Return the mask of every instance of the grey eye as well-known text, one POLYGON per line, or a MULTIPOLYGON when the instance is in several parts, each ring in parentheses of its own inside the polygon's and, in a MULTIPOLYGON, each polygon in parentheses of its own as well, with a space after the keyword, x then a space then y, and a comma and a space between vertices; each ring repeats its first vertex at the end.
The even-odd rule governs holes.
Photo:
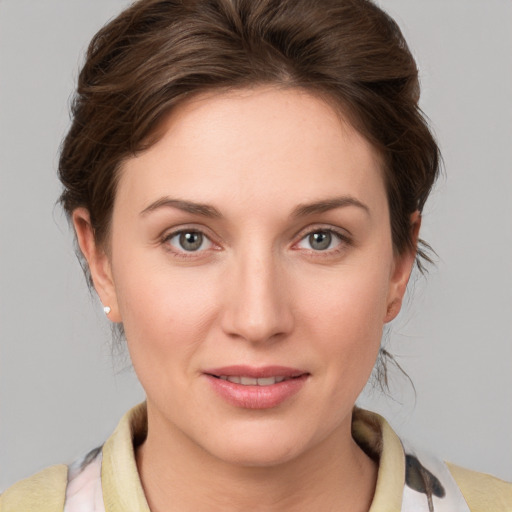
POLYGON ((197 251, 201 246, 203 242, 203 237, 202 233, 196 232, 184 232, 180 234, 179 241, 180 245, 184 250, 189 251, 197 251))
POLYGON ((315 250, 322 251, 330 248, 332 241, 332 233, 325 231, 320 231, 312 233, 308 236, 308 241, 311 248, 315 250))
POLYGON ((326 229, 318 229, 307 234, 301 239, 297 245, 299 248, 311 251, 325 251, 335 249, 339 246, 347 242, 343 237, 332 230, 326 229))
POLYGON ((182 231, 176 233, 168 239, 169 243, 175 248, 181 251, 190 252, 196 252, 200 250, 208 249, 211 245, 210 240, 202 233, 198 231, 182 231))

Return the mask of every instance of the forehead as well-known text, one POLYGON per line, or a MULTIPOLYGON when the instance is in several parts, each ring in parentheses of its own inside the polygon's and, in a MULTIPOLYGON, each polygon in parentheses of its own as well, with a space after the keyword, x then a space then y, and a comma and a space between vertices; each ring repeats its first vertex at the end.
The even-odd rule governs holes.
POLYGON ((244 201, 270 199, 281 203, 303 201, 333 194, 333 187, 337 187, 336 192, 367 196, 383 196, 384 184, 379 156, 371 144, 348 123, 340 112, 318 97, 304 90, 262 87, 234 91, 204 93, 184 102, 176 107, 161 126, 159 140, 148 150, 124 163, 118 191, 120 201, 124 196, 131 196, 142 202, 152 201, 156 195, 168 192, 173 195, 194 194, 194 199, 206 202, 233 202, 234 197, 242 197, 244 201))

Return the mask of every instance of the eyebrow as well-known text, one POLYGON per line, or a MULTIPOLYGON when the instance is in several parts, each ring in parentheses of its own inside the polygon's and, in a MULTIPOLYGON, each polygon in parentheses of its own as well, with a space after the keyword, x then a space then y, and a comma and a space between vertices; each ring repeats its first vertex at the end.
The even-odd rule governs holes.
POLYGON ((141 211, 140 215, 145 215, 158 209, 165 207, 172 207, 181 210, 185 212, 210 218, 218 218, 222 217, 221 213, 214 207, 206 204, 202 204, 183 200, 168 198, 170 197, 162 197, 151 204, 143 210, 141 211))
POLYGON ((315 202, 298 205, 293 211, 291 215, 293 217, 302 217, 315 214, 322 213, 338 208, 352 206, 360 208, 370 215, 370 211, 369 207, 357 199, 351 196, 341 196, 315 202))
MULTIPOLYGON (((368 206, 352 196, 340 196, 310 203, 300 204, 291 213, 291 218, 303 217, 315 214, 322 213, 338 208, 352 206, 360 208, 369 214, 370 210, 368 206)), ((222 216, 219 210, 210 205, 166 197, 162 197, 152 203, 141 211, 140 215, 145 215, 161 208, 175 208, 185 212, 210 218, 221 218, 222 216)))

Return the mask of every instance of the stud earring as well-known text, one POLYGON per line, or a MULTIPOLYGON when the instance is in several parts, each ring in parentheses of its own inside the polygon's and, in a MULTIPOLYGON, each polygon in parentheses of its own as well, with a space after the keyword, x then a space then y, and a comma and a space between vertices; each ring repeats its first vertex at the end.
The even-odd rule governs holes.
POLYGON ((104 305, 103 310, 105 314, 106 315, 107 315, 111 312, 111 308, 109 306, 105 306, 104 305))

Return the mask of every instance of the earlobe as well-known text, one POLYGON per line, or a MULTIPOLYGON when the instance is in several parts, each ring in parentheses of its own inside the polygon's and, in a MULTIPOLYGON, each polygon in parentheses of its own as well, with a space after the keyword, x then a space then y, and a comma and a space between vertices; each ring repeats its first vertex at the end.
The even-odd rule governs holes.
POLYGON ((421 223, 421 215, 419 211, 415 211, 410 218, 410 226, 412 243, 411 248, 401 254, 396 256, 391 277, 387 305, 387 310, 383 321, 387 323, 393 320, 397 316, 401 309, 402 301, 406 291, 407 286, 416 258, 418 240, 421 223))
POLYGON ((97 245, 94 234, 94 230, 90 221, 90 214, 86 208, 78 208, 73 211, 72 220, 80 249, 87 262, 93 283, 95 289, 106 312, 106 308, 109 307, 108 318, 114 322, 121 322, 117 301, 115 286, 112 274, 110 261, 108 256, 103 247, 97 245))

